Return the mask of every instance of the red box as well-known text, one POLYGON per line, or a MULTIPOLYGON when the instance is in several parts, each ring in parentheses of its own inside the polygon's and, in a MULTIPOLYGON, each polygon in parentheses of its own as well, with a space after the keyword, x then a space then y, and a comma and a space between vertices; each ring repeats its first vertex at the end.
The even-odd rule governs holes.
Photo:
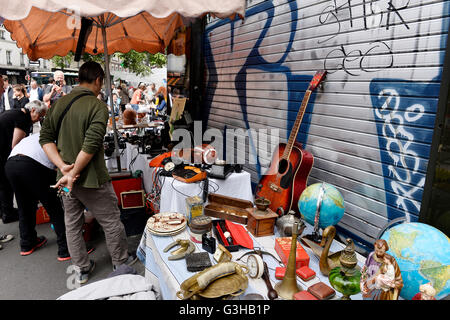
POLYGON ((305 291, 301 291, 294 294, 294 300, 320 300, 317 298, 313 295, 307 291, 303 290, 305 291))
POLYGON ((43 206, 39 206, 39 207, 36 212, 36 225, 42 224, 50 222, 50 218, 48 214, 43 206))
POLYGON ((276 279, 281 280, 284 278, 286 269, 285 267, 276 267, 275 272, 275 277, 276 279))
POLYGON ((142 177, 137 178, 115 179, 112 180, 113 187, 115 192, 118 199, 118 205, 121 206, 121 199, 120 195, 122 192, 133 191, 142 190, 142 177))
MULTIPOLYGON (((284 237, 280 238, 275 238, 275 250, 281 259, 286 267, 289 257, 291 246, 291 237, 284 237)), ((310 257, 305 250, 297 240, 296 255, 296 264, 295 269, 305 266, 309 266, 310 257)))
POLYGON ((307 281, 308 281, 314 278, 316 275, 315 271, 306 266, 304 266, 296 270, 296 273, 302 280, 307 281))

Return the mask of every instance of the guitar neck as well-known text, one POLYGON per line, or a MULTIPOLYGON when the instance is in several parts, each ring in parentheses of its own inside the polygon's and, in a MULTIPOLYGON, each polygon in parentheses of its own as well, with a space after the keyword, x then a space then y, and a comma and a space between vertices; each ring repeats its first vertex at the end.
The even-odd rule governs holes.
POLYGON ((297 115, 296 120, 293 126, 287 143, 287 147, 286 147, 282 157, 284 159, 289 159, 293 146, 297 138, 298 132, 300 128, 305 111, 311 95, 312 91, 308 89, 305 93, 304 97, 302 101, 300 109, 297 115))

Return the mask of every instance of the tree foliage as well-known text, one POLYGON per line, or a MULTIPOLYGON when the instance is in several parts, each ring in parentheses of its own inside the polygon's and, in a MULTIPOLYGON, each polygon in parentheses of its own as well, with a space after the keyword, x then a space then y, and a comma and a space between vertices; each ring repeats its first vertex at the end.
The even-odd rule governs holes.
MULTIPOLYGON (((156 67, 160 68, 166 66, 167 60, 166 56, 161 53, 152 54, 147 52, 140 53, 133 50, 126 53, 115 53, 114 56, 118 57, 121 62, 121 66, 127 69, 138 76, 147 76, 151 74, 152 67, 156 67)), ((74 55, 71 51, 65 57, 56 56, 52 58, 53 63, 58 67, 62 69, 67 68, 73 60, 74 55)), ((99 54, 95 55, 84 53, 82 56, 82 60, 86 62, 89 61, 94 61, 104 65, 104 54, 99 54)))

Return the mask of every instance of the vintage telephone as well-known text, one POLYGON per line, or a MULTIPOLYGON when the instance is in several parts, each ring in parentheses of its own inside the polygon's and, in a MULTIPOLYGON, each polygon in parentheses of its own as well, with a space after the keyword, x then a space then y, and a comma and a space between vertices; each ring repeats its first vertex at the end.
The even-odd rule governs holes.
POLYGON ((173 169, 172 174, 173 178, 180 181, 187 183, 192 183, 205 180, 207 177, 207 173, 206 171, 196 167, 192 166, 186 166, 180 165, 173 169))
POLYGON ((242 294, 248 286, 248 279, 246 275, 248 272, 248 268, 235 262, 225 262, 223 263, 219 263, 202 271, 187 279, 180 285, 180 290, 176 294, 179 299, 183 300, 190 299, 195 299, 194 295, 206 298, 216 298, 229 295, 236 296, 242 294))

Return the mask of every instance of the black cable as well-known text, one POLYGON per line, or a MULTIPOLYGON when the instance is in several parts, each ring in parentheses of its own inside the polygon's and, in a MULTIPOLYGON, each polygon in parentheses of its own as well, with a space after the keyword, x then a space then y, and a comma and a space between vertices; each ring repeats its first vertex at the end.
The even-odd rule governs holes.
MULTIPOLYGON (((177 192, 181 194, 186 197, 192 197, 189 195, 187 195, 180 191, 175 188, 173 184, 175 183, 173 182, 177 179, 173 178, 171 184, 172 188, 177 192)), ((199 182, 195 182, 195 184, 199 185, 199 182)), ((201 193, 200 191, 199 195, 201 193)))
POLYGON ((136 147, 132 150, 131 155, 133 151, 134 150, 138 150, 137 154, 136 155, 130 162, 129 166, 128 167, 130 172, 132 172, 132 168, 131 170, 132 165, 134 165, 134 163, 139 155, 140 154, 138 148, 138 146, 136 149, 136 147))

